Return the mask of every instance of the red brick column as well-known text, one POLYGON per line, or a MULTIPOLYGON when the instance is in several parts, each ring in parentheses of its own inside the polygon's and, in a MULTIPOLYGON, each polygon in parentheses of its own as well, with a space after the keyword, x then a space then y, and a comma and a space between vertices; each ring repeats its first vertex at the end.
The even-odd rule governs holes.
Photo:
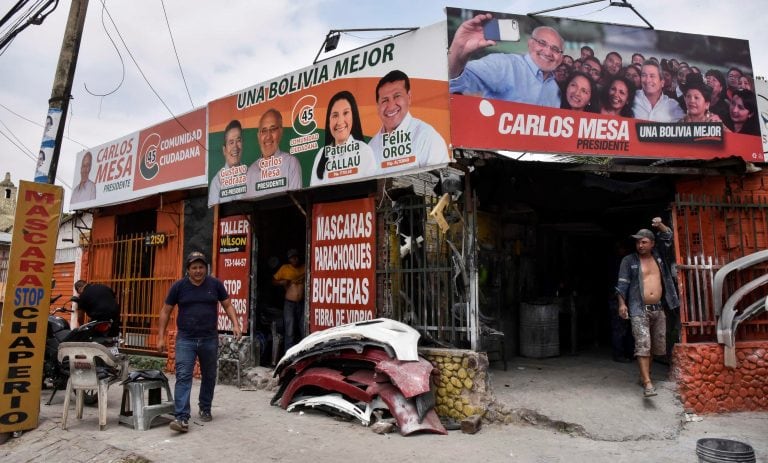
POLYGON ((722 345, 715 343, 678 344, 674 347, 672 376, 677 383, 679 392, 686 411, 698 413, 718 413, 738 411, 768 411, 768 341, 738 342, 736 350, 738 366, 732 369, 724 366, 724 349, 722 345))

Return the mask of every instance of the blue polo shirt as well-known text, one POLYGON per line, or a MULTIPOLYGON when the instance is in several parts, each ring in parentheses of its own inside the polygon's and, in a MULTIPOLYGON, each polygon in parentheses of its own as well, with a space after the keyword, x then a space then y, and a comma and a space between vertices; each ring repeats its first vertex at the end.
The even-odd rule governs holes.
POLYGON ((178 305, 177 327, 179 336, 186 338, 201 338, 214 337, 218 335, 217 325, 218 307, 218 302, 227 300, 229 296, 222 282, 210 276, 206 276, 201 285, 196 286, 187 278, 176 281, 171 287, 166 298, 165 303, 172 306, 178 305))

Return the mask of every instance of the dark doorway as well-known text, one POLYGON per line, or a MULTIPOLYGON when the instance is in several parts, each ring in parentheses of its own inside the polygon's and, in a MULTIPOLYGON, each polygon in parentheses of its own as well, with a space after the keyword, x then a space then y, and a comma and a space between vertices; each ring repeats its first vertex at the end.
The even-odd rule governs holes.
POLYGON ((307 230, 308 226, 306 217, 297 206, 291 204, 271 209, 261 209, 253 213, 254 242, 256 247, 255 262, 253 268, 255 285, 254 320, 255 329, 264 344, 261 358, 262 364, 273 364, 282 355, 283 347, 280 341, 283 335, 282 318, 284 295, 283 289, 272 284, 272 277, 282 265, 287 263, 287 252, 292 249, 298 250, 301 263, 307 263, 306 248, 307 230))
MULTIPOLYGON (((611 311, 619 263, 624 254, 634 251, 634 243, 628 236, 640 228, 648 228, 653 217, 661 216, 667 224, 671 223, 670 206, 674 198, 674 184, 672 178, 634 174, 602 174, 569 171, 573 164, 560 163, 518 162, 500 157, 489 159, 472 173, 472 185, 477 195, 478 211, 492 216, 497 240, 488 240, 480 246, 481 295, 481 313, 497 313, 502 320, 508 354, 519 354, 519 311, 522 303, 556 304, 560 306, 559 329, 560 355, 587 349, 611 349, 611 311), (483 278, 483 260, 495 262, 490 268, 499 276, 483 278), (499 294, 493 301, 499 307, 482 309, 486 294, 499 294)), ((483 237, 489 231, 480 229, 477 236, 483 237)))

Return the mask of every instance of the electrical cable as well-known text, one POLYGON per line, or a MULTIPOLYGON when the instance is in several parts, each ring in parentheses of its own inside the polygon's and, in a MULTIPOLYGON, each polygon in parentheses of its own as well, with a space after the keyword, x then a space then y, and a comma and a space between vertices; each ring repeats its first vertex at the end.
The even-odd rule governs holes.
POLYGON ((195 107, 191 95, 190 91, 187 84, 178 53, 176 47, 172 31, 169 22, 164 0, 161 0, 161 3, 166 23, 169 33, 174 52, 179 68, 182 79, 193 110, 195 107))
POLYGON ((26 4, 30 0, 19 0, 3 17, 0 21, 0 27, 1 27, 26 4))
MULTIPOLYGON (((151 90, 172 117, 184 131, 189 132, 189 131, 173 112, 157 91, 152 85, 128 47, 114 20, 106 7, 105 0, 101 0, 101 2, 107 15, 114 27, 120 40, 134 64, 141 75, 151 90)), ((199 140, 194 140, 207 154, 208 150, 199 140)))
MULTIPOLYGON (((44 128, 45 126, 30 119, 14 111, 8 107, 0 103, 0 107, 1 107, 7 111, 23 120, 24 120, 39 127, 44 128)), ((63 136, 68 140, 73 142, 83 147, 84 149, 88 149, 89 147, 82 143, 67 136, 63 136)))
MULTIPOLYGON (((95 93, 88 89, 87 85, 84 81, 84 87, 87 93, 93 96, 104 97, 110 95, 114 93, 119 89, 120 89, 125 79, 125 64, 123 59, 116 44, 111 36, 107 30, 106 25, 104 21, 104 14, 105 10, 103 7, 101 17, 101 21, 102 27, 106 35, 112 44, 120 60, 121 64, 122 73, 121 80, 113 90, 107 93, 101 94, 95 93)), ((99 116, 101 109, 101 104, 99 107, 99 116)))
POLYGON ((14 39, 20 32, 30 25, 41 25, 47 16, 51 14, 58 7, 58 0, 38 0, 19 20, 15 22, 10 31, 4 34, 0 38, 0 50, 4 50, 14 39), (35 12, 33 16, 29 17, 32 10, 38 7, 43 1, 47 2, 35 12), (53 6, 49 11, 44 13, 44 10, 49 7, 54 2, 53 6))
MULTIPOLYGON (((37 158, 27 147, 20 143, 22 145, 20 146, 13 141, 4 131, 0 130, 0 134, 4 136, 12 144, 29 158, 36 164, 37 162, 37 158)), ((64 181, 61 177, 57 175, 56 178, 58 181, 71 190, 72 190, 72 186, 68 182, 64 181)), ((1 124, 7 128, 5 124, 0 121, 1 124)))

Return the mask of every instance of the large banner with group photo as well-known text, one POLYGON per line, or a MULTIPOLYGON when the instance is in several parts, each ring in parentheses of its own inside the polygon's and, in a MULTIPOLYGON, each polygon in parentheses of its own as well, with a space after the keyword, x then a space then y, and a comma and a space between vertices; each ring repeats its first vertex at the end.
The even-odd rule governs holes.
POLYGON ((427 170, 446 165, 451 159, 447 144, 449 137, 448 90, 445 74, 446 56, 438 51, 446 48, 445 23, 435 25, 404 33, 343 54, 209 103, 209 157, 208 162, 209 206, 238 199, 263 198, 288 191, 427 170))
POLYGON ((206 111, 204 107, 112 141, 83 151, 77 154, 75 175, 69 209, 76 210, 122 203, 157 193, 206 185, 206 111))
POLYGON ((463 148, 650 158, 709 159, 736 156, 754 162, 764 162, 748 41, 574 20, 448 8, 448 61, 451 117, 451 144, 463 148))

